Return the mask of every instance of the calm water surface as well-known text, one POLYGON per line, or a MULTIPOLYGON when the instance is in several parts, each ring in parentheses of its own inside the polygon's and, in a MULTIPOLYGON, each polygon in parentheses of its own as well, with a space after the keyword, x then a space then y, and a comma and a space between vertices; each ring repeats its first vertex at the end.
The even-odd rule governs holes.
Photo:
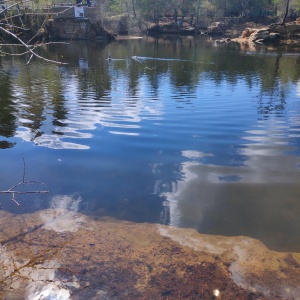
POLYGON ((21 206, 16 206, 7 195, 0 195, 3 209, 16 213, 26 213, 50 207, 63 207, 98 216, 109 216, 139 222, 157 222, 182 227, 192 227, 203 233, 227 235, 245 235, 259 239, 273 249, 300 251, 300 54, 290 50, 275 50, 259 48, 255 51, 243 49, 237 44, 217 44, 206 39, 178 38, 156 40, 148 39, 107 43, 97 42, 77 42, 70 45, 56 45, 48 49, 41 49, 42 54, 52 59, 69 62, 65 67, 34 60, 26 67, 26 59, 18 57, 0 57, 0 142, 1 190, 6 190, 23 179, 23 155, 26 163, 25 180, 36 179, 46 183, 46 187, 36 184, 26 187, 32 190, 49 189, 49 195, 36 194, 15 196, 21 206), (111 54, 113 61, 105 60, 111 54))

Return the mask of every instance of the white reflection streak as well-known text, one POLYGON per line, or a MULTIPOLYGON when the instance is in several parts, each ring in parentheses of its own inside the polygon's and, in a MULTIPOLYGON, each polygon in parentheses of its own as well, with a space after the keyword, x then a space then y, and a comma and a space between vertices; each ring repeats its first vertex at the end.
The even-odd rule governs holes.
POLYGON ((117 131, 108 131, 112 134, 121 135, 133 136, 137 136, 140 134, 136 133, 125 132, 117 131))
MULTIPOLYGON (((190 161, 182 163, 181 168, 182 178, 178 183, 176 189, 168 192, 163 192, 159 194, 167 199, 166 205, 169 210, 170 218, 170 225, 177 226, 187 225, 192 226, 201 224, 204 214, 210 211, 225 199, 233 197, 243 199, 248 201, 254 196, 249 194, 250 188, 255 186, 257 190, 260 186, 265 185, 266 192, 272 200, 276 199, 281 196, 274 193, 272 187, 278 184, 289 184, 296 186, 300 180, 300 158, 296 156, 284 154, 292 149, 288 135, 288 132, 292 126, 287 126, 281 121, 269 120, 258 123, 258 129, 246 132, 244 139, 252 142, 243 145, 238 154, 246 157, 244 165, 239 167, 204 164, 200 161, 203 157, 212 155, 196 151, 188 150, 182 152, 182 156, 187 157, 190 161), (235 194, 238 190, 239 195, 235 194)), ((155 190, 158 191, 160 187, 155 186, 155 190)), ((259 197, 265 197, 262 195, 255 195, 259 197)), ((293 122, 293 126, 298 125, 293 122)), ((291 118, 288 122, 292 123, 291 118)), ((293 197, 292 193, 289 197, 293 197)))
POLYGON ((68 210, 77 212, 79 210, 79 206, 82 201, 82 200, 81 196, 77 194, 74 194, 70 196, 68 195, 57 195, 52 198, 50 202, 50 208, 56 209, 54 208, 60 208, 68 210))
POLYGON ((82 199, 79 195, 75 194, 70 196, 66 195, 58 195, 52 198, 50 205, 50 210, 41 211, 39 215, 44 224, 44 228, 47 230, 53 230, 57 232, 75 232, 83 226, 87 222, 83 216, 78 216, 76 212, 78 212, 80 203, 81 203, 82 199))
POLYGON ((296 91, 297 97, 299 97, 300 99, 300 80, 299 80, 296 85, 296 91))
MULTIPOLYGON (((66 284, 55 277, 55 272, 61 265, 55 260, 51 261, 47 261, 42 264, 38 265, 34 268, 24 268, 25 272, 21 272, 21 275, 28 277, 33 281, 26 288, 27 295, 26 300, 40 300, 44 299, 63 300, 69 300, 71 295, 70 296, 70 291, 66 288, 66 284)), ((76 281, 74 285, 78 284, 76 281)))
POLYGON ((192 159, 195 159, 207 157, 209 156, 212 157, 213 155, 209 153, 204 153, 199 151, 191 150, 184 150, 186 151, 182 151, 182 156, 192 159))
MULTIPOLYGON (((297 156, 287 155, 284 154, 294 149, 289 145, 290 141, 288 135, 290 127, 281 121, 274 120, 268 119, 270 120, 258 122, 261 129, 245 132, 249 134, 243 138, 255 143, 244 144, 245 147, 240 150, 240 154, 246 156, 247 158, 243 164, 248 168, 243 177, 243 182, 260 184, 267 183, 295 183, 299 175, 299 169, 296 167, 300 160, 297 156)), ((290 118, 290 122, 294 123, 290 118)), ((288 124, 292 126, 296 124, 288 124)))
MULTIPOLYGON (((90 148, 82 143, 66 142, 63 140, 67 138, 74 139, 87 139, 92 138, 92 134, 88 133, 83 133, 82 130, 95 130, 99 124, 107 128, 111 134, 122 135, 137 136, 140 134, 137 130, 141 127, 140 123, 145 119, 159 119, 162 114, 163 106, 162 101, 154 101, 149 94, 151 87, 148 86, 148 81, 144 78, 140 78, 136 86, 136 93, 134 96, 126 95, 128 88, 130 82, 126 79, 122 78, 112 82, 113 85, 111 90, 110 95, 106 96, 105 101, 108 105, 98 106, 102 99, 93 99, 94 91, 89 89, 90 99, 79 99, 81 94, 80 88, 80 83, 76 75, 68 76, 63 79, 64 93, 64 109, 67 113, 64 119, 58 121, 66 125, 52 127, 50 118, 44 121, 40 128, 36 129, 30 129, 27 125, 35 122, 30 120, 32 116, 27 118, 22 113, 22 118, 19 118, 20 125, 15 135, 27 142, 33 142, 37 145, 54 149, 76 149, 85 150, 90 148), (38 131, 44 134, 37 136, 38 131), (118 128, 118 130, 110 130, 110 128, 118 128)), ((52 105, 50 100, 42 116, 45 117, 52 113, 52 105)), ((23 93, 21 88, 16 87, 14 91, 15 96, 23 93)), ((21 111, 22 101, 17 104, 21 111)), ((51 94, 44 90, 48 95, 47 99, 51 98, 51 94)))
POLYGON ((55 135, 44 134, 40 137, 34 138, 34 135, 29 128, 23 127, 19 127, 20 130, 16 132, 16 137, 18 137, 24 140, 25 141, 30 142, 34 140, 35 145, 40 146, 47 147, 53 149, 70 149, 85 150, 91 148, 89 147, 84 145, 68 142, 64 142, 62 139, 55 135))
MULTIPOLYGON (((59 300, 69 300, 71 296, 68 288, 71 287, 80 288, 80 281, 73 275, 73 282, 63 282, 55 277, 55 271, 60 267, 60 263, 55 260, 47 261, 42 264, 35 266, 35 268, 22 268, 27 271, 26 277, 30 277, 32 281, 28 286, 26 290, 27 292, 27 299, 30 300, 52 299, 59 300)), ((77 194, 72 195, 57 195, 52 198, 50 204, 50 209, 40 212, 39 217, 44 223, 43 228, 46 230, 53 230, 60 233, 67 232, 74 232, 80 229, 84 225, 86 225, 86 220, 84 216, 78 216, 77 214, 82 198, 77 194)))
MULTIPOLYGON (((195 212, 197 215, 197 220, 200 224, 203 216, 202 213, 199 209, 194 207, 193 211, 189 211, 193 200, 190 195, 194 196, 193 193, 195 182, 197 186, 198 177, 197 173, 193 172, 191 168, 193 166, 197 166, 199 163, 187 162, 182 164, 181 171, 184 175, 182 180, 176 183, 176 185, 172 185, 172 190, 169 192, 160 193, 164 197, 168 200, 165 203, 169 211, 170 221, 170 225, 180 227, 182 218, 183 216, 188 215, 190 219, 195 212)), ((206 203, 202 203, 204 207, 206 203)))

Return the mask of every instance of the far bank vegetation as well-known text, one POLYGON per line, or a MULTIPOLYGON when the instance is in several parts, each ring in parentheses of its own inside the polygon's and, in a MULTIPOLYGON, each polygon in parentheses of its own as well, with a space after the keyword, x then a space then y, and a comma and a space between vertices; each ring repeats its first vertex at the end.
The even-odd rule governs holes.
POLYGON ((66 1, 34 0, 23 0, 19 1, 5 0, 0 3, 0 44, 7 44, 11 42, 22 44, 32 56, 36 55, 32 48, 39 43, 47 43, 47 22, 59 14, 71 9, 76 5, 87 7, 97 13, 97 25, 114 35, 122 34, 133 35, 149 32, 151 29, 163 26, 173 26, 177 28, 192 26, 198 32, 216 22, 230 26, 236 26, 251 22, 255 24, 266 24, 277 23, 281 25, 299 18, 300 12, 300 0, 167 0, 81 0, 66 1), (52 9, 60 7, 60 12, 52 9))
MULTIPOLYGON (((294 20, 300 15, 300 0, 167 0, 95 0, 91 1, 87 0, 83 0, 79 5, 84 5, 91 4, 98 12, 99 19, 104 27, 116 34, 145 32, 150 27, 154 25, 161 25, 165 23, 173 23, 181 26, 185 24, 199 28, 210 26, 213 22, 234 23, 244 23, 248 21, 258 22, 283 23, 294 20)), ((69 6, 76 5, 80 0, 67 1, 63 0, 55 1, 46 0, 20 1, 9 1, 0 1, 0 26, 15 31, 19 28, 18 34, 27 37, 31 37, 38 32, 38 36, 42 34, 45 19, 52 17, 50 9, 54 6, 69 6), (15 26, 14 30, 8 26, 15 26)), ((2 31, 2 41, 4 40, 2 31)))

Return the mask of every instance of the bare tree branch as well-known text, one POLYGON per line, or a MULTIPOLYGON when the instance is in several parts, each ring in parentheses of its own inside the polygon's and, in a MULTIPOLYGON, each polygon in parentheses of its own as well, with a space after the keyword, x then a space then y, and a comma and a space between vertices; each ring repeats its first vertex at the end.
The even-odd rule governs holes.
POLYGON ((29 29, 31 28, 26 28, 13 25, 1 23, 1 19, 0 22, 0 26, 11 27, 12 29, 16 29, 14 28, 19 29, 25 31, 31 30, 29 29))
POLYGON ((19 41, 23 46, 27 48, 32 55, 45 61, 53 63, 62 65, 66 65, 68 63, 58 62, 60 61, 51 60, 41 56, 36 53, 23 41, 17 36, 13 33, 0 26, 0 30, 10 35, 19 41))
MULTIPOLYGON (((26 12, 21 15, 19 5, 23 4, 31 0, 24 0, 26 1, 16 2, 7 7, 1 11, 0 10, 0 15, 3 14, 4 18, 0 20, 0 30, 18 41, 20 46, 26 47, 26 51, 20 54, 17 54, 0 51, 0 54, 5 55, 14 55, 18 56, 30 53, 30 57, 27 62, 28 65, 34 56, 45 61, 61 65, 66 65, 67 63, 62 62, 45 58, 45 57, 41 56, 35 52, 35 49, 42 45, 49 44, 56 44, 56 42, 48 43, 42 43, 33 45, 29 45, 38 35, 41 30, 45 25, 49 16, 62 14, 74 7, 67 7, 67 8, 55 13, 51 13, 49 8, 45 13, 41 12, 37 13, 26 12), (17 33, 13 32, 15 29, 23 31, 28 31, 33 28, 25 28, 24 23, 20 17, 25 15, 31 15, 44 16, 45 18, 41 26, 31 38, 26 42, 21 39, 17 33), (11 24, 10 25, 10 21, 14 19, 19 17, 22 27, 11 24), (7 16, 6 13, 14 7, 16 7, 18 14, 11 16, 7 16)), ((8 46, 11 45, 17 45, 15 44, 4 44, 8 46)), ((68 44, 67 42, 63 44, 68 44)))
POLYGON ((40 193, 49 193, 49 191, 24 191, 25 192, 17 191, 13 191, 15 190, 9 191, 9 190, 7 191, 0 191, 1 194, 25 194, 40 193))
POLYGON ((15 198, 15 195, 18 194, 45 194, 50 192, 46 190, 27 191, 19 191, 15 190, 16 188, 24 185, 35 184, 43 184, 44 186, 44 183, 40 181, 34 180, 25 181, 26 169, 26 165, 24 155, 23 158, 23 171, 22 182, 20 182, 5 191, 0 191, 0 194, 12 194, 12 198, 11 200, 17 204, 19 207, 20 205, 21 204, 17 202, 15 198))

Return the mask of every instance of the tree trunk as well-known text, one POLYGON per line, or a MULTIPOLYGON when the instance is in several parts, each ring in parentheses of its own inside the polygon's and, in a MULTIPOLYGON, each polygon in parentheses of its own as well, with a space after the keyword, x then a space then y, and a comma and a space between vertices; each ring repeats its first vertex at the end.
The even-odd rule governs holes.
POLYGON ((135 19, 136 17, 135 5, 134 0, 131 0, 132 5, 132 9, 134 17, 135 19))
POLYGON ((130 13, 127 1, 125 1, 125 4, 128 18, 130 18, 130 13))
POLYGON ((281 23, 281 25, 284 25, 286 21, 286 19, 288 15, 289 10, 290 0, 286 0, 286 6, 284 15, 283 19, 281 23))
POLYGON ((200 4, 198 1, 197 5, 196 16, 196 25, 198 25, 200 16, 200 4))
POLYGON ((177 25, 178 16, 178 13, 176 7, 174 10, 174 21, 177 25))
POLYGON ((159 5, 157 0, 155 1, 154 12, 154 21, 156 26, 159 26, 159 5))

